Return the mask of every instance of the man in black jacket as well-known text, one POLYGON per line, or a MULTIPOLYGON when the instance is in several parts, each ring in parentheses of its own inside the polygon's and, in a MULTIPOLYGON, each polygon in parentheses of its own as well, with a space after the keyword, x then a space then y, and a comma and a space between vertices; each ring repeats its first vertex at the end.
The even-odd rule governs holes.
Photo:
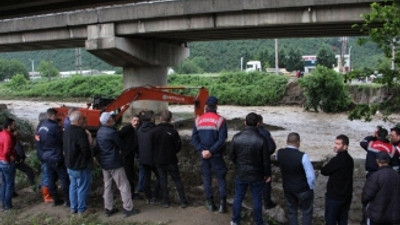
POLYGON ((378 171, 374 172, 367 180, 363 189, 362 196, 362 201, 363 205, 366 205, 366 214, 370 221, 369 225, 390 225, 400 223, 400 176, 389 165, 391 158, 387 152, 378 152, 376 160, 379 166, 378 171))
POLYGON ((245 123, 247 124, 244 130, 234 136, 231 142, 230 160, 236 165, 235 176, 235 194, 233 206, 233 213, 231 223, 231 225, 236 225, 240 223, 241 215, 241 207, 247 188, 250 187, 252 193, 253 203, 253 212, 254 220, 257 225, 263 225, 264 221, 262 215, 262 190, 265 182, 270 182, 270 159, 266 139, 259 133, 257 128, 258 118, 257 114, 253 113, 249 113, 246 117, 245 123))
POLYGON ((63 136, 63 147, 66 166, 70 181, 70 185, 69 189, 70 193, 70 203, 71 213, 89 213, 92 211, 88 210, 86 202, 90 192, 91 184, 91 170, 92 154, 89 140, 83 127, 84 121, 84 117, 80 111, 74 111, 69 115, 70 125, 65 130, 63 136))
POLYGON ((334 143, 334 152, 338 154, 331 159, 328 163, 321 168, 321 174, 329 177, 327 187, 325 206, 325 217, 326 225, 348 225, 348 210, 349 212, 352 197, 353 187, 353 179, 354 163, 353 158, 348 154, 349 138, 344 135, 338 135, 334 143))
POLYGON ((121 128, 122 129, 118 131, 118 134, 123 142, 125 146, 123 153, 122 151, 122 155, 124 162, 124 166, 125 172, 131 188, 131 193, 132 197, 135 196, 134 190, 135 184, 135 169, 134 167, 135 157, 138 153, 138 138, 136 128, 138 116, 136 114, 132 119, 130 124, 127 125, 121 128))
POLYGON ((186 209, 187 205, 187 200, 184 191, 184 187, 180 175, 178 164, 178 159, 176 155, 180 151, 181 147, 181 140, 179 134, 170 122, 171 122, 172 118, 172 114, 169 110, 165 110, 161 112, 160 119, 161 123, 154 129, 153 133, 154 155, 154 159, 160 178, 160 184, 163 197, 163 206, 167 209, 170 205, 168 186, 168 174, 171 176, 175 183, 181 202, 181 207, 186 209))
POLYGON ((158 193, 160 188, 159 175, 156 167, 154 161, 154 147, 152 141, 152 137, 155 126, 154 121, 155 121, 154 112, 152 111, 143 111, 139 113, 140 119, 142 123, 138 130, 138 139, 140 140, 138 144, 139 156, 140 164, 142 165, 144 174, 144 190, 147 200, 147 204, 155 204, 158 200, 158 193), (152 171, 157 179, 156 183, 152 191, 151 188, 151 177, 152 171))

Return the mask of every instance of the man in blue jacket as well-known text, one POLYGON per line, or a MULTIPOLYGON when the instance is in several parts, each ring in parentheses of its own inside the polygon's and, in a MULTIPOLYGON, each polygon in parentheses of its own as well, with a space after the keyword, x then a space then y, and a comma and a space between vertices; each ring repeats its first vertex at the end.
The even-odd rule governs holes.
POLYGON ((42 153, 42 160, 46 163, 48 171, 49 184, 49 188, 51 195, 53 198, 53 204, 54 206, 64 203, 59 197, 57 193, 56 182, 57 178, 61 180, 61 185, 65 198, 65 205, 69 207, 69 179, 64 161, 63 150, 63 133, 62 128, 59 124, 57 117, 57 112, 54 108, 47 109, 47 120, 45 120, 39 128, 37 132, 39 136, 42 153))
POLYGON ((227 213, 226 202, 226 181, 225 179, 227 171, 226 165, 223 156, 225 149, 225 143, 227 136, 227 126, 224 118, 217 114, 217 109, 218 99, 211 95, 206 102, 206 113, 196 119, 192 134, 192 138, 191 142, 197 152, 198 150, 201 160, 202 173, 203 175, 204 189, 206 193, 207 201, 207 208, 209 211, 213 211, 217 210, 214 201, 212 186, 212 170, 213 170, 218 180, 220 202, 219 213, 227 213))
POLYGON ((124 218, 139 213, 139 210, 133 208, 133 206, 130 186, 123 166, 123 160, 121 155, 123 152, 124 147, 122 142, 118 135, 117 131, 114 127, 115 121, 111 112, 103 112, 100 117, 101 126, 97 133, 97 143, 95 155, 102 168, 104 187, 104 196, 103 194, 105 209, 105 213, 108 217, 117 212, 113 205, 112 181, 114 180, 120 192, 123 204, 124 212, 124 218))

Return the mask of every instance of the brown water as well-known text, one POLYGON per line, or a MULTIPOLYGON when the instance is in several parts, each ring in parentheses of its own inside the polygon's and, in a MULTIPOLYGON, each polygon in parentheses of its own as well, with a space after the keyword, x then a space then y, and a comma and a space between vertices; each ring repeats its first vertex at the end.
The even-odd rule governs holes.
MULTIPOLYGON (((287 135, 291 132, 298 132, 301 137, 301 149, 309 154, 312 160, 318 160, 324 158, 328 155, 333 153, 333 143, 336 136, 342 133, 350 137, 350 154, 355 158, 365 158, 365 152, 359 145, 359 141, 364 137, 372 134, 377 125, 381 125, 389 129, 396 123, 400 121, 400 115, 396 114, 391 116, 388 122, 384 122, 379 114, 373 118, 373 122, 349 121, 346 114, 327 114, 322 112, 318 113, 304 111, 304 109, 299 107, 283 106, 243 107, 237 106, 219 106, 218 112, 228 120, 239 118, 243 119, 249 112, 254 112, 260 114, 264 117, 264 123, 268 125, 284 128, 270 131, 277 144, 278 148, 284 147, 287 135)), ((0 103, 4 103, 15 114, 20 117, 28 120, 35 124, 37 123, 37 119, 40 112, 45 112, 47 108, 59 106, 63 104, 85 108, 86 104, 81 102, 47 102, 16 100, 2 100, 0 103)), ((174 114, 186 114, 190 115, 193 111, 193 107, 189 105, 180 106, 174 105, 169 107, 174 114)), ((180 135, 191 135, 191 129, 180 130, 180 135)), ((233 130, 228 127, 229 131, 229 140, 239 130, 233 130)))

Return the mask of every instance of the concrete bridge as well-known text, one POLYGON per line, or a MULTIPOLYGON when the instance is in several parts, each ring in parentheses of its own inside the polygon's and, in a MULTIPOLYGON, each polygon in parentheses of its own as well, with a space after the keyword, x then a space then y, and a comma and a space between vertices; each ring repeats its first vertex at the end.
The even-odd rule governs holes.
POLYGON ((167 67, 176 65, 189 56, 187 42, 198 41, 269 38, 296 37, 341 36, 362 35, 357 29, 351 28, 353 24, 362 22, 361 14, 369 12, 372 0, 300 0, 296 1, 286 0, 173 0, 148 2, 135 1, 131 3, 47 14, 18 18, 11 18, 0 20, 0 52, 21 51, 47 49, 84 47, 91 53, 112 65, 123 67, 124 83, 125 88, 146 84, 161 85, 167 85, 167 67))

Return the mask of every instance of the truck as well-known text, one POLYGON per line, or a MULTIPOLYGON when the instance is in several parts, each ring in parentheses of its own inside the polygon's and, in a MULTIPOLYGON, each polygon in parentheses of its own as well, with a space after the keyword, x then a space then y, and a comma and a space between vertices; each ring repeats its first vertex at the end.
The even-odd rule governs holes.
POLYGON ((247 62, 246 66, 246 70, 244 71, 249 72, 256 71, 261 72, 262 70, 261 66, 261 62, 259 61, 251 61, 247 62))
POLYGON ((130 105, 133 101, 150 100, 183 104, 193 104, 195 117, 203 114, 207 98, 210 96, 207 89, 203 87, 195 87, 191 88, 185 87, 168 87, 146 86, 141 86, 139 87, 134 87, 124 90, 118 97, 114 99, 95 97, 92 103, 88 103, 86 107, 79 108, 63 105, 59 107, 55 107, 58 113, 57 114, 58 118, 63 122, 68 116, 68 111, 72 108, 81 112, 86 119, 86 128, 92 132, 94 132, 100 127, 100 123, 99 119, 102 112, 115 112, 116 120, 120 122, 125 111, 129 109, 130 105), (173 93, 172 90, 187 90, 189 89, 198 89, 198 93, 197 96, 193 96, 173 93))

